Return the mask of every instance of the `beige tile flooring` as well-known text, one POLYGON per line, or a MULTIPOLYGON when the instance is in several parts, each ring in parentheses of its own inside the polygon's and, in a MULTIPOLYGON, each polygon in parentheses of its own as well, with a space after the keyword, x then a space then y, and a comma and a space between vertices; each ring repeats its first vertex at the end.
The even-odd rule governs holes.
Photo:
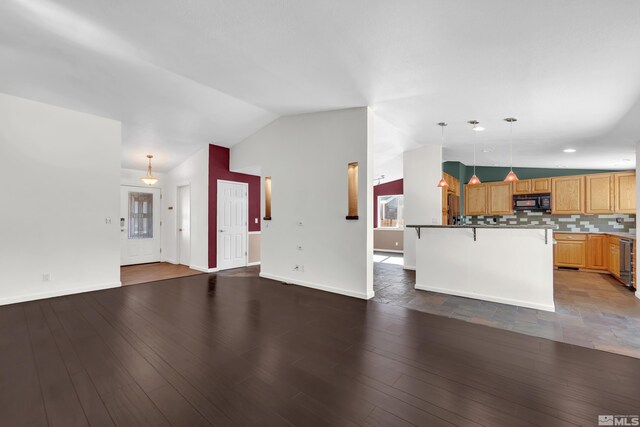
POLYGON ((445 316, 563 342, 640 358, 640 300, 630 291, 608 275, 559 270, 554 272, 554 296, 556 309, 554 313, 413 289, 416 274, 390 262, 375 262, 374 267, 374 278, 375 301, 396 305, 434 314, 445 316))
POLYGON ((202 274, 202 272, 191 269, 184 265, 179 265, 163 262, 142 264, 121 267, 121 280, 122 286, 127 286, 156 281, 202 274))

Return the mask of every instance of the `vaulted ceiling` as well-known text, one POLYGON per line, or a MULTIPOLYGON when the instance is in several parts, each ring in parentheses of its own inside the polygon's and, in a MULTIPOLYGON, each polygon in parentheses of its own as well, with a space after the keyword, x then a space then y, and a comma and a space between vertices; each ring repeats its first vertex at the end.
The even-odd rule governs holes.
POLYGON ((640 2, 633 0, 538 0, 533 3, 509 0, 402 0, 393 2, 378 0, 270 0, 264 1, 158 0, 4 0, 0 5, 0 91, 123 121, 123 167, 143 168, 147 151, 155 153, 157 170, 168 170, 207 142, 229 147, 281 115, 368 105, 380 119, 399 129, 406 138, 394 139, 392 131, 376 140, 376 174, 397 169, 398 154, 424 144, 440 144, 439 121, 446 121, 444 159, 472 163, 472 144, 477 136, 478 165, 508 164, 509 127, 502 119, 511 115, 520 119, 514 126, 514 163, 519 166, 606 168, 628 169, 635 166, 635 145, 640 139, 640 2), (465 121, 477 118, 487 130, 475 134, 465 121), (576 148, 576 154, 562 153, 563 148, 576 148))

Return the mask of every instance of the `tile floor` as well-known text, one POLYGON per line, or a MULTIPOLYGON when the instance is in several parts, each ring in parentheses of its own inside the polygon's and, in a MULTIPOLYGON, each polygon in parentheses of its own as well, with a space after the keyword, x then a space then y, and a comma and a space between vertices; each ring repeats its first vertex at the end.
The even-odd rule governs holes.
POLYGON ((399 260, 402 255, 376 253, 376 259, 388 262, 374 262, 374 279, 375 301, 386 303, 453 318, 582 346, 640 358, 640 299, 608 275, 558 270, 554 271, 556 312, 553 313, 425 291, 414 290, 415 272, 403 269, 399 260))

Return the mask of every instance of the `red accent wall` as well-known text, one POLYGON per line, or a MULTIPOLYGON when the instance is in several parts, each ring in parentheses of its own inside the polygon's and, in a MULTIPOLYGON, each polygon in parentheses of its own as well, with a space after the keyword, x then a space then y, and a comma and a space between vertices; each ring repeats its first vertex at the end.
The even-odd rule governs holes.
POLYGON ((377 202, 378 196, 391 195, 403 195, 403 178, 398 180, 392 181, 374 186, 374 198, 373 202, 374 206, 374 228, 377 228, 378 220, 378 211, 377 202))
POLYGON ((229 170, 230 158, 230 152, 229 148, 213 145, 209 145, 209 204, 208 221, 209 225, 208 248, 208 260, 209 268, 215 268, 217 265, 217 179, 248 183, 248 231, 260 231, 260 220, 261 177, 253 175, 232 172, 229 170), (257 217, 258 223, 254 223, 257 217))

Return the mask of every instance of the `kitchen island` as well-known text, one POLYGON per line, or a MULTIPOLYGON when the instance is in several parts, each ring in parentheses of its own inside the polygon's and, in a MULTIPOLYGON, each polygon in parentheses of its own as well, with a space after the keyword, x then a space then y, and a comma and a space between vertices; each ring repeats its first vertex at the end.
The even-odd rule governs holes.
POLYGON ((556 227, 547 225, 505 226, 461 225, 408 225, 407 228, 414 228, 418 236, 416 240, 416 289, 454 295, 548 311, 555 311, 553 295, 553 242, 552 231, 556 227))

